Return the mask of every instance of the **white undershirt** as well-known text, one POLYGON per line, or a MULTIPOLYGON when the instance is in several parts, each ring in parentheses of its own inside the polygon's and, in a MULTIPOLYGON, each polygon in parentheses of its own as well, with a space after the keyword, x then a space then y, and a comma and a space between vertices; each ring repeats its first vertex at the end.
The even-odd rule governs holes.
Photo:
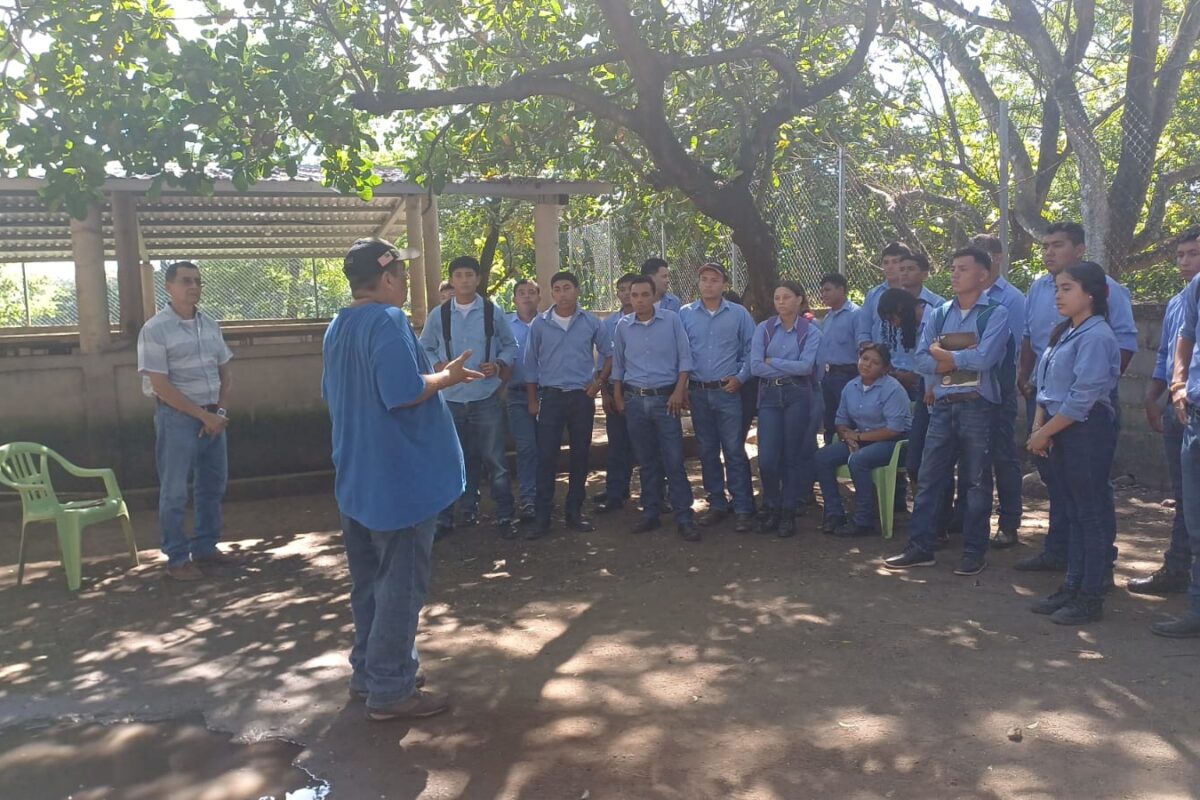
POLYGON ((552 310, 552 318, 555 323, 565 331, 568 329, 572 319, 570 316, 566 317, 561 316, 552 310))
POLYGON ((468 315, 471 310, 475 307, 475 300, 465 305, 455 300, 455 307, 458 313, 462 314, 464 317, 468 315))

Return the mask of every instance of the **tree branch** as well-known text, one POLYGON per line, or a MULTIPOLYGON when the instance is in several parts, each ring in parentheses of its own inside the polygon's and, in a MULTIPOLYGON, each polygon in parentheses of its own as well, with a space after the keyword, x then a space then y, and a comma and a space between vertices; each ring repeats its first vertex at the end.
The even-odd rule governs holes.
POLYGON ((1172 189, 1182 183, 1200 179, 1200 159, 1175 170, 1160 175, 1154 186, 1145 223, 1141 231, 1135 235, 1132 244, 1132 250, 1142 250, 1148 247, 1151 242, 1161 236, 1161 230, 1165 215, 1166 206, 1172 189))
POLYGON ((930 0, 931 4, 937 8, 972 24, 1003 32, 1014 32, 1013 22, 980 14, 969 10, 953 0, 930 0))

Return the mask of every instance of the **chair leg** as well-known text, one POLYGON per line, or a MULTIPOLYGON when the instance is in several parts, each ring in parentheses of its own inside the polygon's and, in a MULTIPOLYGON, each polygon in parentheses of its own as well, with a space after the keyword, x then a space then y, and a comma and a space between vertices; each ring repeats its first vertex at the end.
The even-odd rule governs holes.
POLYGON ((57 525, 62 561, 69 589, 76 592, 81 586, 81 531, 77 521, 67 517, 59 519, 57 525))
POLYGON ((894 517, 894 498, 897 479, 895 469, 887 466, 873 470, 873 479, 876 487, 880 518, 882 536, 886 539, 892 538, 894 517))
POLYGON ((24 550, 27 522, 23 520, 19 545, 18 556, 18 587, 22 584, 23 580, 24 562, 24 550))
POLYGON ((120 518, 134 567, 140 566, 140 562, 134 532, 128 515, 120 516, 120 518))

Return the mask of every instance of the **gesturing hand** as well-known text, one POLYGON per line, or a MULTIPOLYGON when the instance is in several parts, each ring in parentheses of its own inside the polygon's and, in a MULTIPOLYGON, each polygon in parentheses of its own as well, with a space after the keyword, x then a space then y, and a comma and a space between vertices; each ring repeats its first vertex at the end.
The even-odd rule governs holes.
POLYGON ((483 378, 486 376, 481 372, 467 368, 465 363, 472 353, 472 350, 467 350, 446 364, 445 371, 449 374, 452 384, 469 383, 483 378))

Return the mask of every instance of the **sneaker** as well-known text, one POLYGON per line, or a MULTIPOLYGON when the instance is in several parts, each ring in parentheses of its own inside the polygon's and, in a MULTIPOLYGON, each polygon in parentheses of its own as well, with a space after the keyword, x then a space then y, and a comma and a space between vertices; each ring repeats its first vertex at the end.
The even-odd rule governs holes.
POLYGON ((729 517, 730 513, 727 509, 709 508, 705 513, 699 516, 696 520, 696 524, 702 527, 709 527, 719 524, 729 517))
POLYGON ((998 549, 1005 549, 1010 548, 1018 544, 1019 541, 1017 529, 1008 530, 1001 528, 996 531, 991 540, 991 547, 998 549))
MULTIPOLYGON (((351 687, 349 690, 349 694, 352 699, 365 700, 368 698, 369 694, 368 690, 351 687)), ((414 689, 422 689, 426 684, 426 678, 423 672, 419 670, 415 676, 414 685, 414 689)))
POLYGON ((646 516, 641 519, 638 524, 631 529, 631 533, 638 534, 648 533, 661 527, 661 522, 657 516, 646 516))
POLYGON ((1075 599, 1078 589, 1064 585, 1047 597, 1037 601, 1031 606, 1032 613, 1044 615, 1051 615, 1075 599))
POLYGON ((519 516, 519 520, 522 522, 533 522, 536 518, 535 507, 531 504, 522 506, 519 516))
POLYGON ((565 520, 566 527, 573 531, 586 533, 595 531, 596 527, 590 520, 582 516, 568 516, 565 520))
POLYGON ((1057 560, 1043 551, 1037 555, 1021 560, 1015 563, 1012 568, 1019 571, 1052 572, 1063 572, 1066 568, 1065 562, 1057 560))
POLYGON ((1185 572, 1170 571, 1163 567, 1145 577, 1130 579, 1126 585, 1127 590, 1132 593, 1158 596, 1186 592, 1190 583, 1190 576, 1185 572))
POLYGON ((874 526, 857 525, 846 520, 842 520, 841 524, 833 531, 833 535, 840 538, 846 538, 869 537, 876 535, 876 530, 874 526))
POLYGON ((682 539, 689 542, 701 541, 701 535, 699 530, 693 521, 679 522, 677 528, 682 539))
POLYGON ((972 555, 964 554, 961 558, 958 565, 954 571, 954 575, 965 576, 972 576, 981 573, 986 567, 986 559, 981 555, 972 555))
POLYGON ((1056 624, 1065 625, 1080 625, 1100 620, 1102 617, 1103 599, 1083 596, 1079 594, 1062 607, 1050 615, 1050 620, 1056 624))
POLYGON ((841 515, 824 516, 821 527, 821 531, 825 534, 834 534, 837 529, 846 522, 846 518, 841 515))
POLYGON ((904 570, 909 568, 934 566, 936 562, 934 555, 921 550, 910 544, 901 554, 884 559, 883 563, 884 567, 890 570, 904 570))
POLYGON ((423 689, 417 689, 407 698, 394 704, 384 707, 375 708, 368 706, 366 714, 368 719, 372 721, 388 721, 398 719, 412 719, 430 717, 445 712, 449 707, 449 702, 447 696, 438 693, 428 692, 423 689))
POLYGON ((752 531, 755 526, 755 519, 753 514, 745 513, 736 515, 736 520, 734 529, 736 533, 743 533, 752 531))
POLYGON ((197 566, 190 561, 174 566, 168 566, 166 569, 166 575, 171 579, 183 582, 190 582, 203 580, 205 576, 197 566))
POLYGON ((1193 638, 1200 637, 1200 615, 1190 612, 1182 618, 1155 623, 1151 627, 1151 632, 1156 635, 1171 638, 1193 638))

